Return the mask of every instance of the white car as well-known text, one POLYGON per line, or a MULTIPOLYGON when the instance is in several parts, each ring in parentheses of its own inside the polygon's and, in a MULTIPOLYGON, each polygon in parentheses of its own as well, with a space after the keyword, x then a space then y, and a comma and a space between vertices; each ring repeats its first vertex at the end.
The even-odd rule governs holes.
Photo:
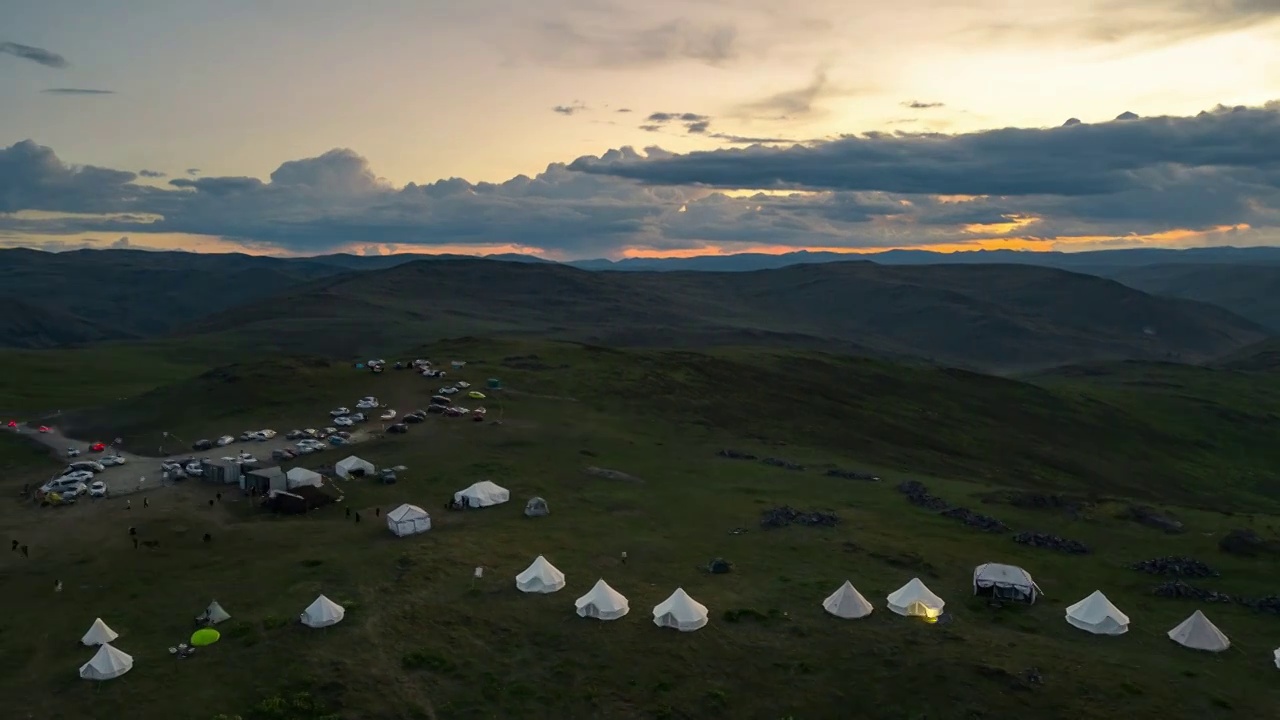
POLYGON ((457 388, 465 389, 470 387, 470 383, 463 381, 457 381, 455 384, 457 388))
POLYGON ((91 497, 107 497, 109 492, 105 483, 101 481, 96 481, 89 485, 88 494, 91 497))
POLYGON ((330 412, 331 417, 335 418, 347 415, 350 413, 350 410, 344 406, 331 411, 330 412))
POLYGON ((203 468, 201 464, 197 462, 193 462, 187 464, 184 468, 185 473, 190 476, 202 476, 203 472, 203 468))
POLYGON ((356 404, 357 409, 372 409, 378 407, 378 404, 376 400, 372 401, 368 401, 362 400, 356 404))
POLYGON ((354 425, 354 421, 351 417, 345 416, 334 418, 335 425, 342 427, 348 427, 354 425))
POLYGON ((450 395, 454 394, 458 392, 458 387, 443 387, 439 389, 439 393, 445 395, 450 395))
POLYGON ((75 498, 88 492, 89 486, 82 481, 60 491, 59 494, 64 498, 75 498))
POLYGON ((94 474, 92 471, 80 469, 73 469, 69 468, 61 477, 57 478, 54 482, 66 481, 67 482, 86 482, 92 480, 94 474))
POLYGON ((93 473, 102 472, 109 463, 105 463, 89 460, 83 460, 70 463, 67 468, 66 472, 87 471, 93 473))
POLYGON ((80 455, 80 451, 75 448, 69 448, 66 453, 66 457, 77 457, 80 455))
POLYGON ((374 396, 366 396, 361 398, 360 402, 364 402, 378 404, 378 399, 374 396))
POLYGON ((389 409, 381 414, 380 417, 381 420, 390 420, 395 418, 397 413, 394 409, 389 409))
POLYGON ((229 435, 225 435, 218 438, 215 444, 220 447, 226 446, 231 444, 235 442, 235 438, 229 435))
POLYGON ((107 455, 101 457, 99 460, 100 464, 104 466, 118 466, 126 464, 127 460, 125 457, 118 455, 107 455))
POLYGON ((248 463, 256 463, 258 462, 257 458, 253 455, 249 453, 241 453, 237 459, 236 457, 236 462, 243 464, 248 463))
POLYGON ((270 429, 264 429, 258 432, 262 440, 266 440, 274 438, 277 434, 276 430, 270 429))

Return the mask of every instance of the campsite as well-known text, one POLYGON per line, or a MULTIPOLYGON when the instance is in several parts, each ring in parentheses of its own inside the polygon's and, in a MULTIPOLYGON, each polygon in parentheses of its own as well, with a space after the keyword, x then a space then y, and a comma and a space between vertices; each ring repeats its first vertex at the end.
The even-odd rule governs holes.
MULTIPOLYGON (((67 507, 41 508, 14 492, 66 464, 21 433, 0 434, 7 502, 0 520, 30 551, 5 557, 3 591, 15 601, 0 626, 8 653, 0 690, 14 717, 85 718, 147 716, 212 718, 479 718, 483 717, 826 718, 869 707, 867 717, 990 717, 1025 711, 1048 717, 1223 718, 1273 711, 1280 614, 1243 603, 1160 597, 1151 590, 1164 579, 1129 566, 1169 556, 1196 558, 1218 574, 1185 581, 1247 599, 1276 595, 1277 555, 1224 553, 1219 542, 1234 529, 1274 539, 1280 502, 1270 485, 1228 480, 1209 492, 1199 478, 1224 472, 1210 455, 1178 454, 1182 436, 1211 422, 1178 394, 1233 397, 1235 376, 1183 374, 1179 393, 1116 388, 1121 375, 1086 381, 1058 376, 1030 384, 953 378, 944 372, 778 351, 635 352, 576 345, 470 338, 414 349, 403 356, 467 360, 449 376, 479 387, 500 376, 483 422, 433 413, 401 435, 371 431, 366 441, 274 464, 282 472, 317 470, 342 501, 294 514, 274 513, 235 487, 193 478, 118 498, 86 499, 67 507), (999 519, 1009 530, 996 532, 915 503, 899 486, 913 480, 949 505, 999 519), (1112 408, 1184 408, 1181 427, 1162 425, 1137 411, 1119 424, 1099 421, 1097 402, 1112 408), (1090 552, 1074 554, 1012 541, 1016 531, 1079 540, 1090 552), (1135 503, 1178 518, 1186 531, 1171 532, 1127 518, 1135 503), (214 600, 228 615, 212 644, 195 647, 195 634, 214 600), (379 470, 402 466, 393 485, 369 471, 339 476, 336 466, 351 455, 379 470), (79 642, 98 618, 117 636, 109 644, 129 660, 79 642), (1056 427, 1058 449, 1032 443, 1014 453, 1006 443, 1056 427), (1124 442, 1144 434, 1157 453, 1123 460, 1124 442), (1082 446, 1094 451, 1074 467, 1059 460, 1082 446), (476 500, 467 510, 448 509, 459 496, 476 500), (964 453, 951 434, 968 427, 964 453), (1163 477, 1159 490, 1132 475, 1163 477)), ((117 436, 155 469, 141 448, 164 431, 198 439, 245 427, 313 427, 338 405, 375 394, 401 415, 428 406, 442 383, 413 373, 263 359, 250 366, 198 373, 121 400, 92 398, 64 416, 67 435, 117 436), (203 416, 173 414, 171 397, 201 398, 203 416)), ((1216 435, 1236 448, 1230 478, 1262 471, 1274 450, 1248 422, 1226 419, 1216 435)), ((1258 379, 1248 392, 1270 398, 1271 386, 1258 379)))

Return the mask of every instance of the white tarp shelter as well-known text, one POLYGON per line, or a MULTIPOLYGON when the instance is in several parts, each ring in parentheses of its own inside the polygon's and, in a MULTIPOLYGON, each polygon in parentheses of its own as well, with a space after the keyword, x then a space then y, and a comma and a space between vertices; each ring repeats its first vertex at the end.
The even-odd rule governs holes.
POLYGON ((974 594, 991 596, 1000 599, 1012 600, 1030 603, 1034 603, 1041 591, 1027 571, 1016 566, 994 563, 986 563, 975 568, 973 576, 974 594))
POLYGON ((1230 648, 1230 641, 1200 610, 1196 610, 1193 614, 1177 626, 1168 632, 1168 637, 1175 642, 1191 649, 1213 652, 1221 652, 1230 648))
POLYGON ((1066 608, 1066 621, 1073 626, 1094 634, 1105 635, 1120 635, 1127 632, 1129 624, 1129 617, 1115 607, 1101 591, 1096 591, 1088 597, 1066 608))
POLYGON ((692 598, 681 588, 678 588, 667 599, 653 608, 654 623, 660 627, 674 628, 683 632, 695 631, 705 626, 708 621, 708 611, 706 607, 692 598))
POLYGON ((295 467, 288 470, 286 474, 286 489, 292 489, 302 486, 307 486, 320 487, 322 483, 322 476, 314 471, 299 467, 295 467))
POLYGON ((225 621, 231 618, 230 614, 215 600, 208 607, 205 612, 204 619, 211 624, 217 624, 225 621))
POLYGON ((935 594, 918 578, 914 578, 905 585, 887 597, 888 608, 897 614, 905 616, 915 616, 929 618, 936 618, 942 614, 945 602, 935 594))
POLYGON ((566 583, 564 574, 541 555, 539 555, 528 568, 516 576, 516 587, 523 592, 530 593, 549 593, 556 592, 564 588, 566 583))
POLYGON ((354 475, 371 475, 375 473, 376 469, 374 465, 354 455, 346 458, 338 462, 335 466, 335 473, 340 477, 344 479, 349 479, 354 475))
POLYGON ((510 494, 508 490, 490 481, 484 480, 473 484, 467 488, 454 494, 454 502, 464 502, 473 508, 482 508, 504 503, 509 500, 510 494))
POLYGON ((629 603, 627 598, 607 584, 603 579, 599 579, 590 591, 575 601, 576 612, 580 617, 604 620, 615 620, 624 616, 629 612, 629 603))
POLYGON ((79 668, 79 674, 82 679, 101 681, 113 679, 121 676, 131 670, 134 664, 132 656, 119 650, 108 644, 102 644, 92 658, 79 668))
POLYGON ((345 609, 322 594, 300 615, 301 622, 308 627, 319 628, 331 626, 341 622, 345 614, 345 609))
POLYGON ((386 519, 388 527, 392 533, 400 537, 425 532, 431 529, 431 519, 429 514, 420 507, 410 504, 403 504, 386 514, 386 519))
POLYGON ((847 579, 842 586, 824 600, 822 604, 824 609, 830 614, 843 619, 857 619, 866 617, 872 613, 873 607, 854 587, 847 579))
POLYGON ((92 625, 82 638, 81 643, 86 646, 95 646, 104 645, 118 638, 118 634, 113 630, 100 618, 96 618, 92 625))

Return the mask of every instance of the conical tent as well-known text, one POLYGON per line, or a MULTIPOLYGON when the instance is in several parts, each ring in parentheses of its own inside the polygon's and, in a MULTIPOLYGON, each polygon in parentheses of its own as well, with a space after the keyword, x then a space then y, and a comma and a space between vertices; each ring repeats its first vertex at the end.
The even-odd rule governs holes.
POLYGON ((888 596, 887 600, 889 609, 899 615, 935 618, 941 614, 945 605, 944 601, 930 590, 919 578, 913 578, 907 584, 888 596))
POLYGON ((1094 634, 1109 635, 1120 635, 1127 632, 1129 624, 1129 617, 1115 607, 1101 591, 1096 591, 1088 597, 1066 608, 1066 621, 1073 626, 1094 634))
POLYGON ((626 597, 609 586, 603 579, 599 579, 589 592, 576 600, 575 605, 577 613, 580 617, 604 620, 615 620, 624 616, 629 612, 629 603, 626 597))
POLYGON ((86 646, 94 646, 103 645, 112 641, 118 638, 118 634, 108 626, 101 618, 97 618, 93 623, 89 629, 81 639, 82 644, 86 646))
POLYGON ((345 609, 322 594, 300 615, 300 619, 303 624, 313 628, 322 628, 337 624, 344 618, 345 609))
POLYGON ((205 619, 212 624, 217 624, 230 619, 231 617, 219 603, 215 600, 207 607, 205 615, 205 619))
POLYGON ((847 579, 843 585, 823 601, 823 607, 830 614, 840 618, 849 619, 856 619, 866 617, 872 613, 873 607, 854 587, 847 579))
POLYGON ((708 621, 708 609, 693 599, 680 587, 673 594, 653 609, 654 622, 657 626, 674 628, 684 632, 694 631, 705 626, 708 621))
POLYGON ((1177 626, 1168 632, 1168 637, 1176 643, 1192 649, 1213 652, 1221 652, 1227 650, 1230 646, 1230 641, 1200 610, 1196 610, 1193 614, 1177 626))
POLYGON ((540 554, 527 569, 516 576, 516 587, 523 592, 530 593, 550 593, 558 591, 566 586, 565 575, 542 556, 540 554))
POLYGON ((508 490, 488 480, 475 483, 463 490, 454 493, 454 502, 465 502, 470 508, 482 508, 504 503, 509 500, 510 494, 508 490))
POLYGON ((109 644, 103 644, 89 661, 80 667, 79 674, 81 678, 90 680, 103 681, 119 677, 133 668, 133 657, 113 647, 109 644))
POLYGON ((417 505, 403 504, 386 514, 387 525, 391 532, 398 536, 405 536, 425 532, 431 529, 431 519, 428 513, 417 505))
POLYGON ((335 466, 335 473, 340 477, 344 479, 348 479, 354 476, 372 475, 375 471, 375 466, 372 464, 354 455, 346 458, 338 462, 335 466))

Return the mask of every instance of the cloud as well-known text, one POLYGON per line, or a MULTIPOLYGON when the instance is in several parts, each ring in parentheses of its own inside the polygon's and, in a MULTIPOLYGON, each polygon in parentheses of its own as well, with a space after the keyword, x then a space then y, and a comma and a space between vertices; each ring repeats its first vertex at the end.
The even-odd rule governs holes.
POLYGON ((675 113, 671 112, 653 112, 646 119, 645 123, 639 126, 640 129, 650 132, 658 132, 663 130, 671 124, 676 123, 682 124, 687 134, 696 134, 703 135, 707 134, 711 123, 711 118, 706 115, 690 112, 675 113))
POLYGON ((818 114, 822 109, 821 104, 830 99, 856 94, 859 89, 837 86, 831 82, 826 67, 819 67, 814 72, 812 79, 804 86, 778 92, 737 105, 734 112, 735 116, 751 118, 791 119, 818 114))
POLYGON ((162 178, 167 176, 167 174, 163 172, 144 169, 138 172, 139 177, 152 178, 162 178))
POLYGON ((61 55, 42 48, 10 42, 0 42, 0 54, 5 54, 31 61, 50 68, 65 68, 69 66, 68 61, 61 55))
POLYGON ((618 113, 629 113, 633 112, 631 108, 620 108, 615 111, 618 113))
MULTIPOLYGON (((592 25, 561 20, 549 20, 533 26, 532 41, 524 44, 524 55, 544 64, 574 68, 615 68, 649 67, 683 61, 691 61, 714 66, 719 66, 738 58, 741 52, 737 28, 731 24, 717 23, 706 24, 682 19, 676 19, 635 29, 615 24, 592 25)), ((510 46, 505 49, 509 54, 515 48, 510 46)))
POLYGON ((98 89, 74 88, 51 88, 40 91, 45 94, 79 96, 108 95, 115 94, 115 91, 98 89))
POLYGON ((191 176, 195 176, 200 174, 202 172, 200 168, 188 168, 186 171, 187 174, 191 176))
MULTIPOLYGON (((1075 238, 1083 244, 1139 243, 1144 236, 1172 243, 1280 243, 1280 103, 1261 107, 1221 108, 1192 117, 1152 117, 1050 128, 1015 128, 963 134, 878 133, 803 144, 674 154, 657 147, 618 149, 498 183, 448 179, 399 187, 380 179, 364 158, 345 148, 282 163, 269 177, 179 177, 160 188, 142 183, 136 173, 66 163, 50 149, 28 141, 0 149, 0 234, 78 236, 91 233, 145 242, 147 232, 221 237, 253 250, 311 253, 357 248, 471 247, 516 246, 558 257, 616 256, 628 248, 676 249, 774 247, 872 248, 941 245, 1002 238, 1075 238)), ((679 127, 688 113, 658 113, 679 127)))
POLYGON ((945 103, 939 102, 906 101, 900 104, 904 107, 912 109, 932 109, 945 107, 945 103))
POLYGON ((568 116, 574 115, 574 114, 588 109, 584 103, 576 100, 567 105, 558 105, 553 107, 552 111, 556 113, 568 116))

